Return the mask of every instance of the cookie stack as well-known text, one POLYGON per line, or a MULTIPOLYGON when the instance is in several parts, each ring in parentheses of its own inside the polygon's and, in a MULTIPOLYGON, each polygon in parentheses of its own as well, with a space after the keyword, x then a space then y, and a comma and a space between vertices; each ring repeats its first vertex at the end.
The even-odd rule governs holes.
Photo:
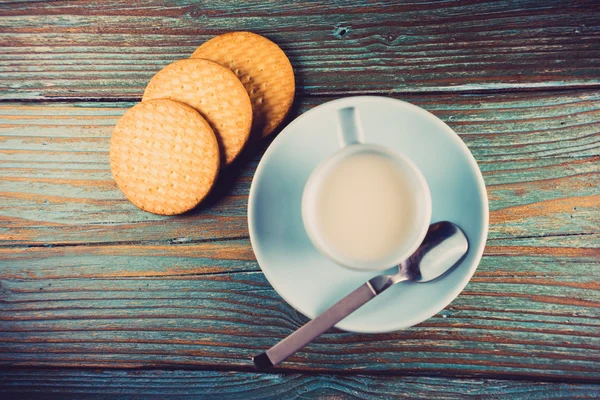
POLYGON ((157 73, 151 80, 145 90, 142 101, 127 111, 115 126, 110 145, 110 163, 112 173, 119 188, 131 202, 143 210, 162 215, 174 215, 190 210, 204 199, 215 183, 220 168, 231 164, 241 152, 248 141, 268 137, 283 120, 292 105, 295 89, 293 69, 286 55, 276 44, 261 36, 248 32, 232 32, 214 38, 204 43, 187 59, 174 62, 157 73))

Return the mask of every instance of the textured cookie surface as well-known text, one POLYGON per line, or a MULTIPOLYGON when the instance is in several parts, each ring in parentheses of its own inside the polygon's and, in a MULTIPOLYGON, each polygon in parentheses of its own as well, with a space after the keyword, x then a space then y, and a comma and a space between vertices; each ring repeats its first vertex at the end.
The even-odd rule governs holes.
POLYGON ((215 136, 209 124, 191 107, 178 102, 166 99, 159 99, 140 103, 126 112, 118 122, 113 131, 110 144, 110 163, 112 173, 120 189, 130 201, 143 210, 158 214, 169 215, 182 213, 195 207, 208 193, 216 180, 219 169, 219 147, 215 136))
POLYGON ((272 133, 283 120, 291 107, 294 98, 295 88, 295 82, 293 70, 290 61, 282 50, 274 43, 265 37, 249 32, 233 32, 218 36, 202 44, 192 55, 192 59, 200 58, 214 61, 232 70, 239 78, 244 85, 252 101, 253 113, 253 137, 264 137, 272 133))
POLYGON ((145 90, 143 101, 160 98, 167 98, 185 103, 197 110, 209 123, 213 129, 218 139, 225 164, 230 164, 242 150, 249 137, 252 123, 252 108, 249 97, 244 87, 236 76, 229 70, 212 61, 197 59, 187 59, 174 62, 157 73, 151 80, 145 90))

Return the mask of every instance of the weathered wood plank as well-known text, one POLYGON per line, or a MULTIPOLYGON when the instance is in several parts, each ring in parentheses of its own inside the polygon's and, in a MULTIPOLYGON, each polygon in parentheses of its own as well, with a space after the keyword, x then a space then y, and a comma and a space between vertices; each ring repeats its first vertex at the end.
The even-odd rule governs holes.
MULTIPOLYGON (((108 159, 109 140, 113 125, 131 103, 98 103, 25 105, 9 103, 0 107, 0 240, 6 245, 149 241, 195 241, 247 236, 246 205, 251 180, 266 143, 249 150, 238 166, 221 178, 216 192, 203 207, 180 217, 161 217, 140 211, 123 197, 111 177, 108 159)), ((401 98, 421 106, 439 116, 458 132, 474 154, 484 174, 490 200, 491 238, 555 234, 580 234, 599 233, 600 215, 600 92, 592 91, 483 95, 406 95, 401 98)), ((293 117, 331 98, 299 98, 293 113, 293 117)))
POLYGON ((526 399, 597 398, 600 394, 600 386, 590 384, 536 383, 521 381, 494 380, 454 379, 430 377, 392 377, 359 375, 355 376, 280 374, 264 374, 237 372, 197 371, 163 371, 86 370, 82 371, 66 370, 29 370, 4 370, 0 375, 0 392, 6 400, 19 398, 38 399, 48 399, 48 396, 76 399, 81 398, 125 398, 138 399, 173 397, 195 398, 240 399, 280 400, 305 398, 328 399, 434 398, 439 399, 475 398, 496 399, 526 399))
MULTIPOLYGON (((296 68, 299 93, 322 96, 298 101, 296 115, 336 95, 359 93, 395 93, 437 114, 461 134, 483 169, 491 202, 490 239, 480 268, 462 295, 440 314, 413 329, 382 335, 358 335, 332 330, 291 359, 281 371, 317 371, 593 381, 600 381, 600 287, 596 276, 600 259, 600 133, 600 4, 592 1, 457 2, 394 4, 386 2, 305 5, 301 15, 293 5, 270 2, 232 7, 226 0, 204 5, 185 0, 167 3, 113 0, 104 3, 72 4, 68 2, 0 2, 0 99, 138 99, 149 77, 170 61, 187 57, 200 42, 216 34, 235 29, 255 30, 282 44, 296 68), (568 92, 477 95, 444 94, 410 95, 415 92, 476 92, 558 87, 593 89, 568 92)), ((252 149, 234 170, 221 178, 221 186, 205 207, 175 219, 141 213, 123 198, 109 175, 107 152, 111 128, 130 103, 26 105, 8 103, 0 112, 0 366, 209 368, 249 370, 249 357, 307 321, 279 298, 259 271, 247 238, 245 208, 250 181, 264 148, 252 149)), ((294 398, 302 395, 368 398, 401 396, 416 397, 599 397, 597 385, 537 384, 534 389, 521 382, 428 378, 301 376, 219 372, 110 371, 12 371, 0 371, 1 397, 46 397, 44 391, 57 395, 159 397, 169 394, 219 397, 294 398)))
POLYGON ((73 3, 66 1, 44 2, 9 2, 1 5, 0 36, 0 97, 4 99, 94 98, 140 98, 149 78, 163 66, 177 59, 187 58, 198 45, 212 36, 231 30, 251 30, 271 38, 286 51, 296 69, 299 93, 311 94, 392 93, 432 91, 468 91, 545 88, 550 87, 598 87, 600 83, 600 6, 597 1, 553 0, 488 1, 416 2, 411 3, 346 1, 303 4, 301 12, 294 3, 272 1, 232 6, 229 1, 215 1, 199 4, 195 1, 138 1, 113 0, 106 2, 73 3))
MULTIPOLYGON (((298 328, 306 319, 285 303, 268 284, 253 258, 248 239, 222 242, 153 246, 83 246, 16 248, 0 248, 0 366, 95 367, 117 368, 146 367, 190 367, 242 369, 251 368, 250 357, 298 328)), ((600 380, 600 288, 597 277, 600 260, 600 234, 579 236, 491 240, 479 269, 463 293, 444 311, 416 327, 403 331, 377 335, 354 334, 332 329, 287 362, 281 371, 342 371, 348 373, 382 372, 390 374, 403 374, 593 380, 600 380)))

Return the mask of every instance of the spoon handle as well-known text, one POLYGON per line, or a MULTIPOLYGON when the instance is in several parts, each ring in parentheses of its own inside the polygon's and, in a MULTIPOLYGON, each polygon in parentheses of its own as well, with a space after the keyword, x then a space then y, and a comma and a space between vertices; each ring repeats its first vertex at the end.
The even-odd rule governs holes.
POLYGON ((335 304, 314 319, 307 323, 271 348, 265 352, 253 358, 254 365, 260 369, 268 368, 277 365, 301 349, 320 335, 380 293, 381 291, 374 289, 371 284, 367 282, 340 300, 335 304))

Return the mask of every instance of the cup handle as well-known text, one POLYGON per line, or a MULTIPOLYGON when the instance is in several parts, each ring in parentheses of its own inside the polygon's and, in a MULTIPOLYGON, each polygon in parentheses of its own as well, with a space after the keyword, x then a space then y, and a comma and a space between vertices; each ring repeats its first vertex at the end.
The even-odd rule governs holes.
POLYGON ((364 136, 359 111, 354 107, 347 107, 338 110, 338 138, 340 143, 340 147, 344 147, 355 144, 359 144, 364 142, 364 136))

